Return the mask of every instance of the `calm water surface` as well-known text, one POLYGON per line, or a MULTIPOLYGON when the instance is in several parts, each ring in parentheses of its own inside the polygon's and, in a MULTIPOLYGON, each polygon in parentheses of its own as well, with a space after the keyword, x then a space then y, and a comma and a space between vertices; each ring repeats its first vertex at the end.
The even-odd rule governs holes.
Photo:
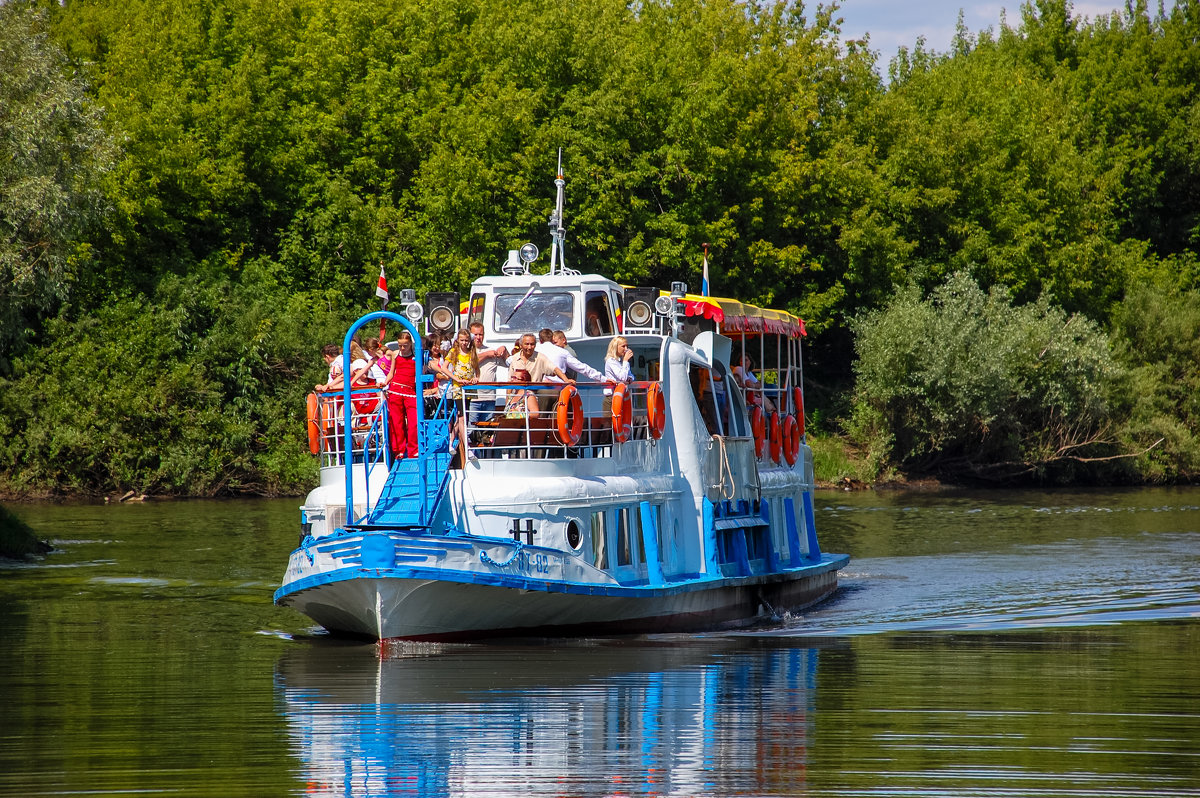
POLYGON ((330 639, 297 613, 271 606, 270 599, 298 533, 295 500, 164 503, 129 506, 16 506, 16 510, 58 549, 41 561, 0 566, 0 796, 398 796, 402 795, 589 796, 675 795, 936 796, 1200 796, 1200 489, 1080 493, 821 494, 817 503, 822 545, 854 558, 833 601, 744 634, 442 646, 414 645, 387 650, 330 639))

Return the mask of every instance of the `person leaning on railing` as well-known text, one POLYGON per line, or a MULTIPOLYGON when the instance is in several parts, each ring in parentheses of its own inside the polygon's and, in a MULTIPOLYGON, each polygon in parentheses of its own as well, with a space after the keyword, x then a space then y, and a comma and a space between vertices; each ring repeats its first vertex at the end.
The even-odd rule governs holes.
POLYGON ((553 365, 564 372, 571 370, 594 381, 599 381, 603 379, 603 374, 574 356, 568 349, 568 341, 564 331, 560 330, 551 331, 543 330, 542 337, 547 338, 536 345, 536 350, 550 360, 553 365))
MULTIPOLYGON (((574 380, 570 378, 544 355, 536 351, 537 341, 533 334, 528 333, 519 338, 519 350, 509 360, 509 370, 524 370, 529 372, 531 381, 535 383, 544 382, 550 376, 556 376, 562 383, 575 384, 574 380)), ((540 393, 541 410, 549 410, 558 395, 556 390, 540 393)))
MULTIPOLYGON (((484 327, 482 323, 475 322, 470 325, 470 332, 475 347, 478 366, 478 378, 481 383, 493 383, 497 381, 499 366, 504 363, 509 351, 502 345, 489 349, 481 349, 484 338, 484 327)), ((471 425, 476 425, 483 421, 489 420, 496 411, 496 391, 494 387, 479 389, 469 403, 469 420, 471 425)))
POLYGON ((332 386, 336 383, 339 388, 342 383, 342 377, 344 369, 344 359, 340 347, 334 344, 327 344, 322 349, 322 356, 329 369, 327 383, 314 385, 314 390, 324 392, 335 390, 332 386))

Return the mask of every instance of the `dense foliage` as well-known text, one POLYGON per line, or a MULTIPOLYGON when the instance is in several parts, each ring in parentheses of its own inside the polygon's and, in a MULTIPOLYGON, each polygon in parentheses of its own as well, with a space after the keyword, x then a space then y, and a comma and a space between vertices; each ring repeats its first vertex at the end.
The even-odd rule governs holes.
POLYGON ((62 51, 48 41, 44 16, 0 5, 0 371, 11 368, 8 355, 24 342, 26 325, 66 296, 69 284, 92 260, 86 232, 102 218, 105 201, 96 181, 111 166, 112 142, 102 126, 100 109, 86 96, 84 80, 71 73, 62 51))
MULTIPOLYGON (((1056 419, 1112 440, 1113 455, 1134 453, 1165 437, 1125 478, 1181 479, 1196 475, 1195 409, 1177 386, 1195 383, 1198 367, 1178 340, 1164 369, 1144 312, 1176 315, 1131 289, 1154 285, 1154 300, 1192 308, 1200 238, 1200 1, 1183 0, 1153 18, 1144 5, 1084 23, 1064 0, 1041 0, 1023 7, 1016 26, 959 35, 950 53, 901 50, 882 81, 867 42, 838 42, 836 11, 789 2, 583 0, 569 6, 524 0, 457 0, 433 5, 412 0, 126 0, 0 4, 0 35, 16 35, 21 45, 0 50, 16 66, 0 71, 0 149, 0 217, 5 275, 35 275, 35 284, 0 296, 0 490, 14 492, 139 490, 191 494, 297 491, 315 469, 302 450, 299 397, 324 371, 316 350, 366 307, 381 262, 393 287, 462 289, 523 240, 544 241, 557 148, 565 151, 569 265, 600 271, 626 283, 698 282, 701 243, 712 244, 715 292, 793 310, 810 321, 810 398, 832 423, 847 405, 854 353, 851 318, 883 308, 901 288, 908 308, 946 308, 934 295, 951 275, 969 271, 985 295, 1038 323, 1078 318, 1061 360, 1114 363, 1102 404, 1031 404, 1019 430, 954 450, 887 413, 853 429, 896 441, 895 464, 1035 462, 1064 442, 1035 426, 1056 419), (55 202, 35 202, 20 175, 47 176, 46 163, 57 164, 55 202), (52 263, 23 259, 35 210, 52 263), (1111 351, 1098 344, 1101 328, 1111 330, 1111 351), (44 107, 63 112, 41 123, 44 107)), ((891 365, 883 395, 900 395, 915 376, 891 365)), ((1004 397, 988 395, 966 411, 983 420, 1004 397)))
POLYGON ((1045 299, 1014 307, 1006 290, 998 285, 986 295, 968 274, 958 273, 924 300, 914 288, 905 290, 880 311, 869 313, 856 325, 858 353, 854 426, 859 438, 886 448, 879 458, 911 470, 964 474, 995 479, 1051 471, 1061 476, 1065 467, 1114 455, 1112 398, 1124 374, 1109 353, 1107 340, 1096 324, 1078 315, 1068 317, 1045 299))

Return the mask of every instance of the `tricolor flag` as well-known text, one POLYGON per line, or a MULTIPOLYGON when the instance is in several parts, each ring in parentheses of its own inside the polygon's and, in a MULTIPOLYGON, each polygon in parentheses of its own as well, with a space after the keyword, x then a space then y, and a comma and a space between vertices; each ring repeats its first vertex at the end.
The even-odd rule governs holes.
MULTIPOLYGON (((382 300, 381 309, 386 310, 389 300, 389 296, 384 267, 382 260, 376 291, 376 295, 382 300)), ((380 331, 379 335, 382 342, 385 336, 385 320, 381 319, 380 324, 380 331)))
POLYGON ((706 252, 703 259, 702 268, 702 296, 707 297, 710 295, 710 290, 708 269, 707 252, 706 252))

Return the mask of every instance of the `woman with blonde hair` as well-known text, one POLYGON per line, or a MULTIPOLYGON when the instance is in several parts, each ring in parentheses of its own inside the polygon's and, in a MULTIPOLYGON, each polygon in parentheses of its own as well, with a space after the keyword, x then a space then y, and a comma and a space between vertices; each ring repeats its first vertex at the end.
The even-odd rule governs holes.
POLYGON ((605 414, 611 413, 613 385, 617 383, 631 383, 633 379, 630 363, 633 357, 633 353, 624 337, 616 336, 610 341, 606 354, 604 375, 603 379, 607 384, 604 390, 605 397, 603 405, 605 414))
POLYGON ((446 369, 452 378, 451 395, 458 409, 458 419, 455 425, 455 431, 461 442, 464 452, 468 452, 470 458, 474 460, 474 453, 469 450, 466 428, 466 414, 468 403, 462 386, 478 382, 478 360, 473 337, 468 329, 464 328, 458 331, 454 343, 446 356, 446 369))

